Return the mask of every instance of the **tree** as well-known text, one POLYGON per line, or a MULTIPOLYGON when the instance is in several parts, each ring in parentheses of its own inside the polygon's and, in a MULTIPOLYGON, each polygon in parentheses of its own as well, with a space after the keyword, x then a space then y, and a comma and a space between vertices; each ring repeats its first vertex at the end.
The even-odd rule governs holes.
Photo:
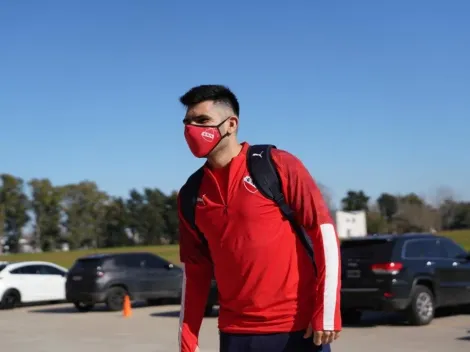
POLYGON ((44 250, 56 249, 60 235, 60 227, 61 209, 60 205, 61 197, 61 193, 59 189, 54 187, 48 179, 34 179, 29 182, 32 195, 32 208, 35 220, 35 247, 44 250))
POLYGON ((84 181, 77 184, 72 184, 61 187, 62 197, 61 205, 64 210, 65 219, 64 224, 67 230, 66 237, 73 249, 84 247, 100 247, 102 241, 101 232, 103 228, 102 223, 105 213, 105 205, 108 204, 108 197, 104 192, 100 191, 94 182, 84 181))
POLYGON ((439 208, 445 203, 448 201, 454 201, 455 199, 455 194, 453 190, 449 187, 445 186, 440 186, 442 187, 439 187, 435 190, 433 198, 434 198, 434 202, 433 205, 438 208, 439 208))
POLYGON ((173 244, 178 243, 179 239, 179 231, 178 226, 179 222, 178 215, 177 202, 177 198, 178 192, 174 191, 166 198, 165 207, 163 217, 165 224, 165 232, 168 237, 169 243, 173 244))
POLYGON ((4 209, 4 232, 7 236, 7 240, 10 251, 15 252, 19 251, 19 246, 18 246, 22 233, 23 226, 29 221, 29 217, 27 213, 29 206, 29 202, 27 197, 24 192, 24 183, 22 179, 8 174, 2 174, 0 176, 2 183, 0 190, 0 204, 2 204, 4 209))
POLYGON ((159 189, 144 189, 145 205, 141 214, 143 222, 145 225, 145 231, 143 235, 144 243, 150 245, 162 244, 164 242, 169 243, 169 236, 166 232, 166 228, 165 224, 164 215, 166 208, 166 196, 159 189))
MULTIPOLYGON (((5 228, 5 208, 3 203, 0 203, 0 254, 2 254, 3 250, 3 243, 5 228)), ((1 193, 1 186, 0 188, 0 195, 1 193)))
POLYGON ((342 209, 345 211, 356 211, 363 210, 367 211, 368 209, 368 204, 370 197, 367 196, 362 190, 358 191, 354 191, 350 190, 349 192, 348 190, 346 197, 342 199, 341 204, 342 202, 342 209))
POLYGON ((398 209, 394 219, 395 231, 399 233, 412 232, 421 232, 436 231, 440 229, 441 225, 441 218, 439 212, 439 210, 425 203, 425 201, 415 194, 411 193, 407 195, 397 197, 398 201, 398 209))
POLYGON ((388 222, 392 221, 393 216, 397 213, 398 207, 398 202, 396 197, 390 194, 386 193, 382 193, 377 200, 377 204, 379 208, 380 213, 388 222))
POLYGON ((143 194, 134 189, 130 191, 130 196, 127 204, 129 212, 129 227, 136 242, 146 244, 160 244, 171 241, 171 235, 167 233, 167 223, 164 216, 168 204, 166 195, 157 189, 144 188, 143 194))
POLYGON ((389 226, 386 220, 381 214, 378 210, 367 211, 367 233, 370 234, 376 234, 385 233, 389 232, 389 226))
POLYGON ((128 213, 125 202, 122 198, 115 198, 105 205, 104 215, 101 232, 103 239, 100 243, 103 247, 113 247, 124 246, 132 244, 127 232, 128 224, 128 213))
POLYGON ((133 239, 134 243, 141 243, 142 241, 141 237, 143 232, 145 232, 145 228, 143 223, 141 221, 143 211, 145 206, 144 199, 143 195, 135 189, 132 189, 129 194, 129 197, 127 201, 126 205, 128 212, 128 226, 133 239))
POLYGON ((423 206, 425 203, 425 201, 415 193, 410 193, 405 195, 399 196, 397 197, 398 201, 398 202, 412 205, 423 206))

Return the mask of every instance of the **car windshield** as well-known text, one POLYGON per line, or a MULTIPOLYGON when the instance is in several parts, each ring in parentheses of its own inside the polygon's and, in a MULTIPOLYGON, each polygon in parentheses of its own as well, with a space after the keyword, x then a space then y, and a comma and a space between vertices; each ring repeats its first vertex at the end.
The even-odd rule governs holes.
POLYGON ((0 272, 8 265, 6 264, 0 263, 0 272))
POLYGON ((393 243, 392 241, 372 239, 370 240, 356 240, 344 241, 341 245, 341 253, 343 258, 350 259, 358 259, 377 260, 386 261, 391 257, 393 248, 393 243))

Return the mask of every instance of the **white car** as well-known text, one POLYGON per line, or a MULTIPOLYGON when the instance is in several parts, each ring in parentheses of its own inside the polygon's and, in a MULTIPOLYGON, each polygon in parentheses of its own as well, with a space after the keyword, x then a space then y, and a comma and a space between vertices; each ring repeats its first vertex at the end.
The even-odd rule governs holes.
POLYGON ((22 303, 29 303, 51 301, 61 301, 65 300, 65 285, 67 273, 67 269, 50 262, 34 261, 26 261, 13 263, 5 262, 0 262, 0 309, 11 309, 22 303))

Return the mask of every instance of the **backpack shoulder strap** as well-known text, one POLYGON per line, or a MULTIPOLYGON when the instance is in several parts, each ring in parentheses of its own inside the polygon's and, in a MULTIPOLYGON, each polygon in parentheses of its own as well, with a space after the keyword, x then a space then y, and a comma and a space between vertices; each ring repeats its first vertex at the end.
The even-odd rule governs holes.
POLYGON ((282 194, 279 176, 271 158, 271 151, 277 147, 273 145, 251 145, 247 152, 247 168, 253 182, 261 194, 267 198, 276 201, 276 197, 282 197, 282 194))
POLYGON ((204 175, 204 171, 203 167, 201 167, 189 177, 187 181, 183 186, 180 191, 180 206, 182 215, 186 221, 191 227, 198 235, 203 243, 207 244, 206 238, 203 234, 198 228, 195 221, 195 213, 198 195, 200 186, 204 175))
POLYGON ((247 152, 247 167, 253 183, 257 188, 259 192, 267 198, 273 200, 278 206, 284 217, 290 222, 293 229, 312 260, 314 259, 313 252, 313 245, 311 240, 301 225, 297 222, 294 212, 287 203, 283 193, 281 181, 276 167, 272 159, 272 155, 271 151, 277 147, 273 145, 251 145, 247 152))

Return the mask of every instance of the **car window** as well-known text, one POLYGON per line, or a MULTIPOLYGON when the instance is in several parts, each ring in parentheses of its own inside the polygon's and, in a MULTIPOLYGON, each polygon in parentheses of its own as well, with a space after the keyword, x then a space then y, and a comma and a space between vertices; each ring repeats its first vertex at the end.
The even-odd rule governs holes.
POLYGON ((40 274, 40 266, 38 265, 26 265, 13 270, 9 273, 14 274, 40 274))
POLYGON ((466 255, 467 253, 463 248, 451 240, 447 239, 442 239, 441 242, 441 246, 443 254, 445 257, 453 259, 458 257, 466 255))
POLYGON ((145 267, 151 269, 157 269, 164 268, 167 266, 168 262, 161 258, 157 256, 149 254, 145 254, 145 267))
POLYGON ((432 258, 437 258, 442 257, 440 246, 438 240, 430 239, 432 240, 410 240, 405 243, 405 247, 404 256, 407 258, 416 259, 423 258, 421 259, 432 258))
POLYGON ((102 264, 102 259, 100 258, 81 258, 76 261, 71 269, 71 271, 75 271, 79 270, 81 271, 94 270, 102 264))
POLYGON ((350 240, 344 241, 341 245, 341 254, 342 258, 347 259, 359 259, 375 261, 386 261, 391 258, 394 244, 394 242, 386 240, 370 239, 372 240, 350 240))
POLYGON ((131 268, 140 268, 144 266, 144 259, 142 255, 140 254, 122 254, 117 256, 116 256, 115 260, 117 265, 120 267, 131 268))
POLYGON ((40 273, 44 275, 59 275, 61 276, 65 274, 65 272, 55 267, 47 265, 41 265, 40 268, 40 273))

